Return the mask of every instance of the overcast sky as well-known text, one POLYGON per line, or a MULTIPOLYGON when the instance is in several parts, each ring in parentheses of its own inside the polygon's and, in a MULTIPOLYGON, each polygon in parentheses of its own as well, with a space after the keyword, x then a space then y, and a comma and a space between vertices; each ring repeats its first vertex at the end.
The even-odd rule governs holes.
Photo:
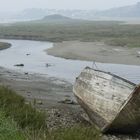
POLYGON ((121 6, 134 4, 140 0, 0 0, 0 11, 19 11, 28 8, 43 8, 66 9, 97 9, 101 10, 102 9, 106 9, 114 7, 118 7, 121 6))

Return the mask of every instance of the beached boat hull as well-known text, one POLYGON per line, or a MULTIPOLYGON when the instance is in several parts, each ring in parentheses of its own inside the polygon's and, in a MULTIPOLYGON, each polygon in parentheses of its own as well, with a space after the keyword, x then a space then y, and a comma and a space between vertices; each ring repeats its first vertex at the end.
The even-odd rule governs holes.
POLYGON ((115 132, 128 133, 135 132, 140 126, 140 86, 137 86, 133 83, 115 75, 108 73, 102 71, 96 70, 86 67, 81 73, 77 79, 76 80, 73 89, 75 95, 79 103, 83 108, 88 115, 91 121, 103 132, 115 132))

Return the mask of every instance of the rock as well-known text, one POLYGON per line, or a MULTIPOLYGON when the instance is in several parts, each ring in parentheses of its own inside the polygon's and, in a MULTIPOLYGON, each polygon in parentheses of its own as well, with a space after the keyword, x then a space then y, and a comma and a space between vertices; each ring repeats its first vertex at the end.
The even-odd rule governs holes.
POLYGON ((44 103, 41 101, 37 101, 37 104, 42 105, 44 103))
POLYGON ((58 101, 58 103, 68 104, 77 105, 77 103, 70 99, 64 99, 66 100, 58 101))
POLYGON ((28 56, 32 54, 27 53, 26 55, 28 56))
POLYGON ((23 67, 25 65, 23 64, 17 64, 13 66, 23 67))
POLYGON ((28 72, 23 73, 26 75, 28 75, 28 72))
POLYGON ((46 63, 46 67, 50 67, 54 65, 53 64, 46 63))
POLYGON ((86 113, 84 112, 80 114, 82 115, 81 116, 83 119, 91 124, 92 124, 92 123, 90 119, 86 113))
POLYGON ((80 114, 78 112, 74 112, 74 113, 70 111, 69 113, 67 110, 63 109, 51 108, 53 109, 48 109, 47 112, 48 116, 47 117, 47 126, 49 130, 56 130, 60 128, 70 128, 76 124, 82 121, 79 120, 79 118, 80 117, 76 116, 80 114))

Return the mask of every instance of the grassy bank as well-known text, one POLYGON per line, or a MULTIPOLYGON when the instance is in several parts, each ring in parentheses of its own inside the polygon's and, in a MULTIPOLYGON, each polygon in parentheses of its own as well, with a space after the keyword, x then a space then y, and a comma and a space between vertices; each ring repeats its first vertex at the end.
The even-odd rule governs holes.
MULTIPOLYGON (((9 131, 8 134, 6 129, 3 129, 3 131, 0 130, 0 133, 1 137, 5 137, 5 134, 9 135, 10 133, 13 134, 15 139, 13 140, 20 140, 18 137, 18 136, 22 131, 22 133, 24 137, 21 137, 21 139, 29 137, 28 136, 28 135, 32 136, 32 134, 36 133, 43 130, 47 129, 46 122, 46 117, 45 113, 41 112, 37 110, 29 104, 26 104, 24 98, 19 95, 18 95, 13 91, 5 87, 0 87, 0 109, 4 111, 4 117, 6 117, 2 119, 2 123, 4 120, 7 124, 7 126, 6 126, 9 131), (16 123, 17 124, 17 128, 14 124, 11 124, 12 121, 16 123), (13 132, 15 128, 18 131, 15 131, 15 135, 13 132), (19 131, 20 129, 20 133, 16 133, 19 131), (14 129, 13 129, 10 128, 14 127, 14 129), (11 122, 9 121, 11 120, 11 122), (10 120, 9 119, 10 117, 10 120)), ((2 128, 2 124, 0 122, 0 128, 2 128)), ((4 140, 6 140, 5 138, 4 140)))
POLYGON ((23 39, 42 40, 46 41, 59 42, 67 40, 67 41, 71 40, 92 41, 103 41, 107 43, 107 44, 116 45, 126 46, 133 47, 140 47, 140 39, 139 41, 140 35, 140 25, 130 25, 120 24, 120 22, 104 21, 89 21, 75 20, 67 22, 62 22, 64 21, 58 22, 53 21, 51 22, 41 20, 43 21, 26 22, 22 23, 12 24, 9 26, 0 26, 0 37, 3 38, 10 38, 23 39))
POLYGON ((72 128, 57 130, 49 133, 48 138, 47 140, 101 140, 102 138, 102 137, 99 131, 98 131, 93 127, 88 127, 77 125, 79 126, 76 126, 72 128))
POLYGON ((91 139, 97 140, 101 139, 100 132, 98 131, 94 128, 90 126, 81 126, 80 124, 76 124, 76 126, 71 128, 55 130, 49 130, 47 127, 46 117, 45 113, 34 108, 34 104, 27 104, 23 97, 17 94, 13 91, 5 87, 0 87, 0 139, 3 140, 9 140, 8 138, 11 137, 11 139, 10 140, 93 140, 91 139))
POLYGON ((10 47, 12 45, 9 43, 0 42, 0 50, 6 49, 10 47))
POLYGON ((11 118, 7 117, 4 111, 0 110, 0 140, 10 140, 8 139, 13 140, 25 140, 24 134, 22 132, 18 127, 15 121, 14 122, 11 118))
POLYGON ((10 90, 9 89, 4 87, 0 87, 0 107, 4 110, 6 115, 14 119, 17 123, 22 129, 26 129, 27 128, 32 130, 33 129, 35 130, 43 128, 43 130, 46 126, 45 120, 46 118, 44 113, 38 111, 29 104, 26 104, 24 98, 19 95, 17 95, 14 91, 10 90))

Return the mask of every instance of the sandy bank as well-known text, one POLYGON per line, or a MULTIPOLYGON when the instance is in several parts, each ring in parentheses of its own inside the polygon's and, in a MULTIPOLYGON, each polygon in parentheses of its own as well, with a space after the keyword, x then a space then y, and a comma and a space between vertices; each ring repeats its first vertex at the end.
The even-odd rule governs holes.
POLYGON ((71 41, 64 41, 66 42, 58 43, 54 43, 54 47, 47 50, 47 52, 50 56, 51 55, 58 57, 62 57, 68 59, 76 59, 81 60, 94 61, 104 63, 110 63, 123 64, 136 65, 140 65, 140 48, 132 48, 117 46, 110 46, 105 44, 101 42, 89 42, 71 41))

